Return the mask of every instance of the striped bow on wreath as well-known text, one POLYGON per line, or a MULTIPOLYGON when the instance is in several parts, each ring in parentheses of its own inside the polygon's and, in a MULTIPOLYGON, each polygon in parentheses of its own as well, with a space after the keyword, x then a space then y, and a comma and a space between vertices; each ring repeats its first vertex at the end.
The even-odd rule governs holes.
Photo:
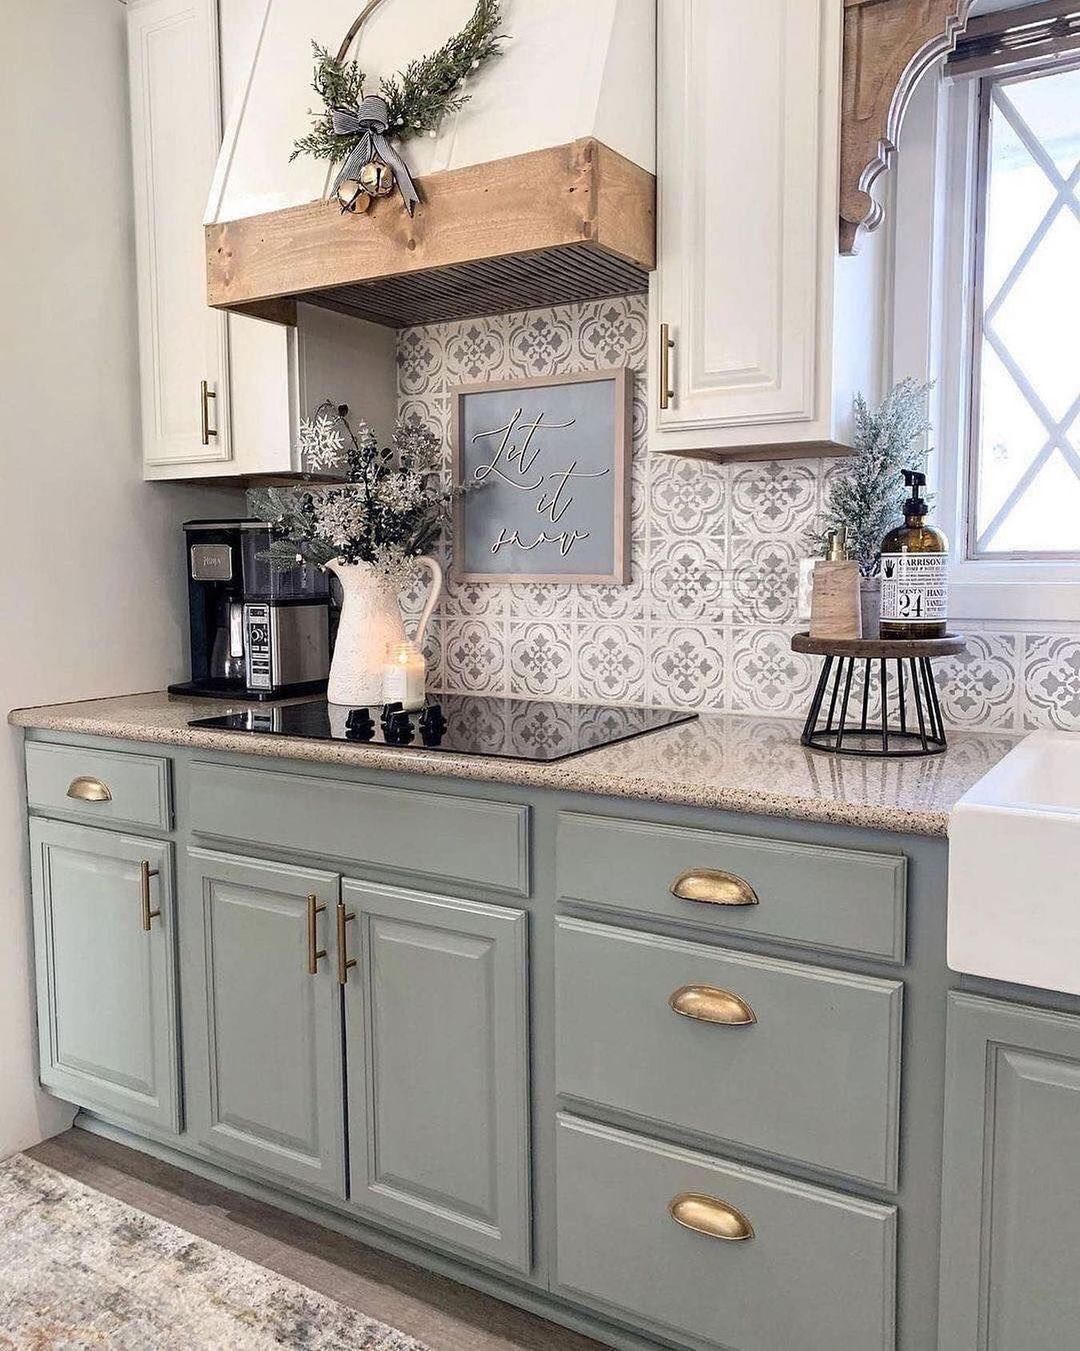
POLYGON ((378 171, 380 165, 389 168, 396 179, 398 188, 408 212, 412 215, 419 198, 407 166, 386 138, 389 122, 389 110, 385 99, 377 95, 367 95, 356 110, 337 108, 330 110, 334 135, 359 137, 343 164, 334 182, 332 190, 342 202, 343 210, 348 209, 342 190, 344 184, 356 182, 369 196, 387 195, 383 188, 391 186, 378 171), (364 171, 373 165, 376 172, 364 175, 364 171))

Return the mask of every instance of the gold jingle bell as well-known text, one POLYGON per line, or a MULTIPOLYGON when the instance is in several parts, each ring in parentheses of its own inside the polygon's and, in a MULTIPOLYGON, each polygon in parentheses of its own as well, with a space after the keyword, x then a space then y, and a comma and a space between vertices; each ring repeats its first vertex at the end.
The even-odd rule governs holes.
POLYGON ((384 197, 390 195, 394 188, 394 174, 390 167, 378 160, 372 160, 360 169, 359 178, 359 183, 362 189, 372 197, 384 197))
POLYGON ((362 213, 367 211, 371 203, 371 197, 359 181, 346 179, 338 187, 336 193, 342 212, 355 212, 362 213))

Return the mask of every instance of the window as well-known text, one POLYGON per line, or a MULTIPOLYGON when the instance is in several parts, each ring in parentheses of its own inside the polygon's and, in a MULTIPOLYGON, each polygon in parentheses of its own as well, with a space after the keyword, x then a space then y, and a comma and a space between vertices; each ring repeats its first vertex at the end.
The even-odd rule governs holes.
POLYGON ((1031 72, 983 77, 978 92, 978 145, 971 362, 966 489, 966 557, 975 560, 1080 560, 1080 63, 1031 72))

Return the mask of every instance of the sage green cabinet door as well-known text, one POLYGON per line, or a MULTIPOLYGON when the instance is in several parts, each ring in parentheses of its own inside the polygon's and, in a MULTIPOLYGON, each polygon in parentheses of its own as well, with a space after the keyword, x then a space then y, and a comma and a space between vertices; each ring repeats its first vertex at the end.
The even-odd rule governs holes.
POLYGON ((185 960, 190 962, 196 996, 189 1011, 193 1062, 187 1068, 190 1090, 189 1127, 203 1145, 217 1153, 319 1192, 344 1199, 344 1121, 340 994, 336 977, 335 910, 340 880, 336 874, 190 848, 188 852, 190 894, 185 890, 185 960), (309 906, 316 906, 313 946, 309 940, 309 906))
POLYGON ((347 974, 345 1006, 349 1096, 351 1198, 358 1207, 527 1272, 530 1265, 526 935, 525 911, 347 880, 342 885, 349 956, 358 962, 347 974))
POLYGON ((177 1133, 180 1129, 172 845, 109 831, 33 818, 30 830, 41 1083, 69 1102, 177 1133), (148 906, 144 906, 144 863, 152 875, 146 879, 148 906), (147 909, 155 913, 145 928, 147 909))
POLYGON ((949 998, 939 1348, 944 1351, 1056 1351, 1080 1344, 1080 1067, 1080 1018, 955 992, 949 998))

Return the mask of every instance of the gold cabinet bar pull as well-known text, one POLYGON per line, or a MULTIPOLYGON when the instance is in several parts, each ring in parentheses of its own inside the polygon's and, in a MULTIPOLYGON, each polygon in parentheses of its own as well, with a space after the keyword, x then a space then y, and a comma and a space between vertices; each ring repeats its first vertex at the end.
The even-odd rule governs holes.
POLYGON ((200 383, 201 435, 201 443, 205 446, 209 445, 211 437, 217 437, 217 429, 211 427, 209 421, 209 399, 216 399, 216 391, 210 389, 207 381, 203 379, 200 383))
POLYGON ((675 1223, 701 1234, 726 1241, 745 1241, 754 1238, 754 1231, 748 1219, 740 1210, 726 1202, 706 1195, 694 1193, 681 1193, 671 1201, 668 1208, 669 1214, 675 1223))
POLYGON ((705 985, 685 985, 673 992, 667 1001, 670 1008, 679 1015, 701 1021, 732 1026, 748 1026, 757 1022, 756 1015, 748 1004, 733 992, 705 985))
POLYGON ((78 776, 72 780, 66 791, 66 796, 73 799, 91 802, 112 801, 112 794, 109 788, 103 781, 91 776, 78 776))
POLYGON ((307 968, 308 974, 313 975, 317 974, 319 960, 327 956, 326 949, 317 949, 317 916, 325 912, 327 906, 318 902, 317 894, 308 894, 307 899, 307 968))
POLYGON ((746 880, 732 873, 722 870, 704 868, 684 871, 671 885, 670 893, 677 898, 694 902, 727 906, 750 906, 759 904, 759 899, 754 890, 746 880))
POLYGON ((668 323, 661 323, 659 327, 659 408, 666 411, 676 392, 670 386, 670 353, 675 345, 674 341, 670 336, 670 327, 668 323))
POLYGON ((152 868, 149 860, 141 860, 140 865, 140 878, 142 929, 148 933, 151 929, 152 920, 161 916, 161 908, 151 909, 151 879, 160 876, 159 870, 152 868))
POLYGON ((348 975, 348 970, 357 965, 356 959, 350 959, 347 955, 347 947, 346 924, 356 919, 355 912, 347 912, 344 903, 340 901, 337 904, 337 945, 338 979, 339 984, 343 986, 347 983, 348 975))

